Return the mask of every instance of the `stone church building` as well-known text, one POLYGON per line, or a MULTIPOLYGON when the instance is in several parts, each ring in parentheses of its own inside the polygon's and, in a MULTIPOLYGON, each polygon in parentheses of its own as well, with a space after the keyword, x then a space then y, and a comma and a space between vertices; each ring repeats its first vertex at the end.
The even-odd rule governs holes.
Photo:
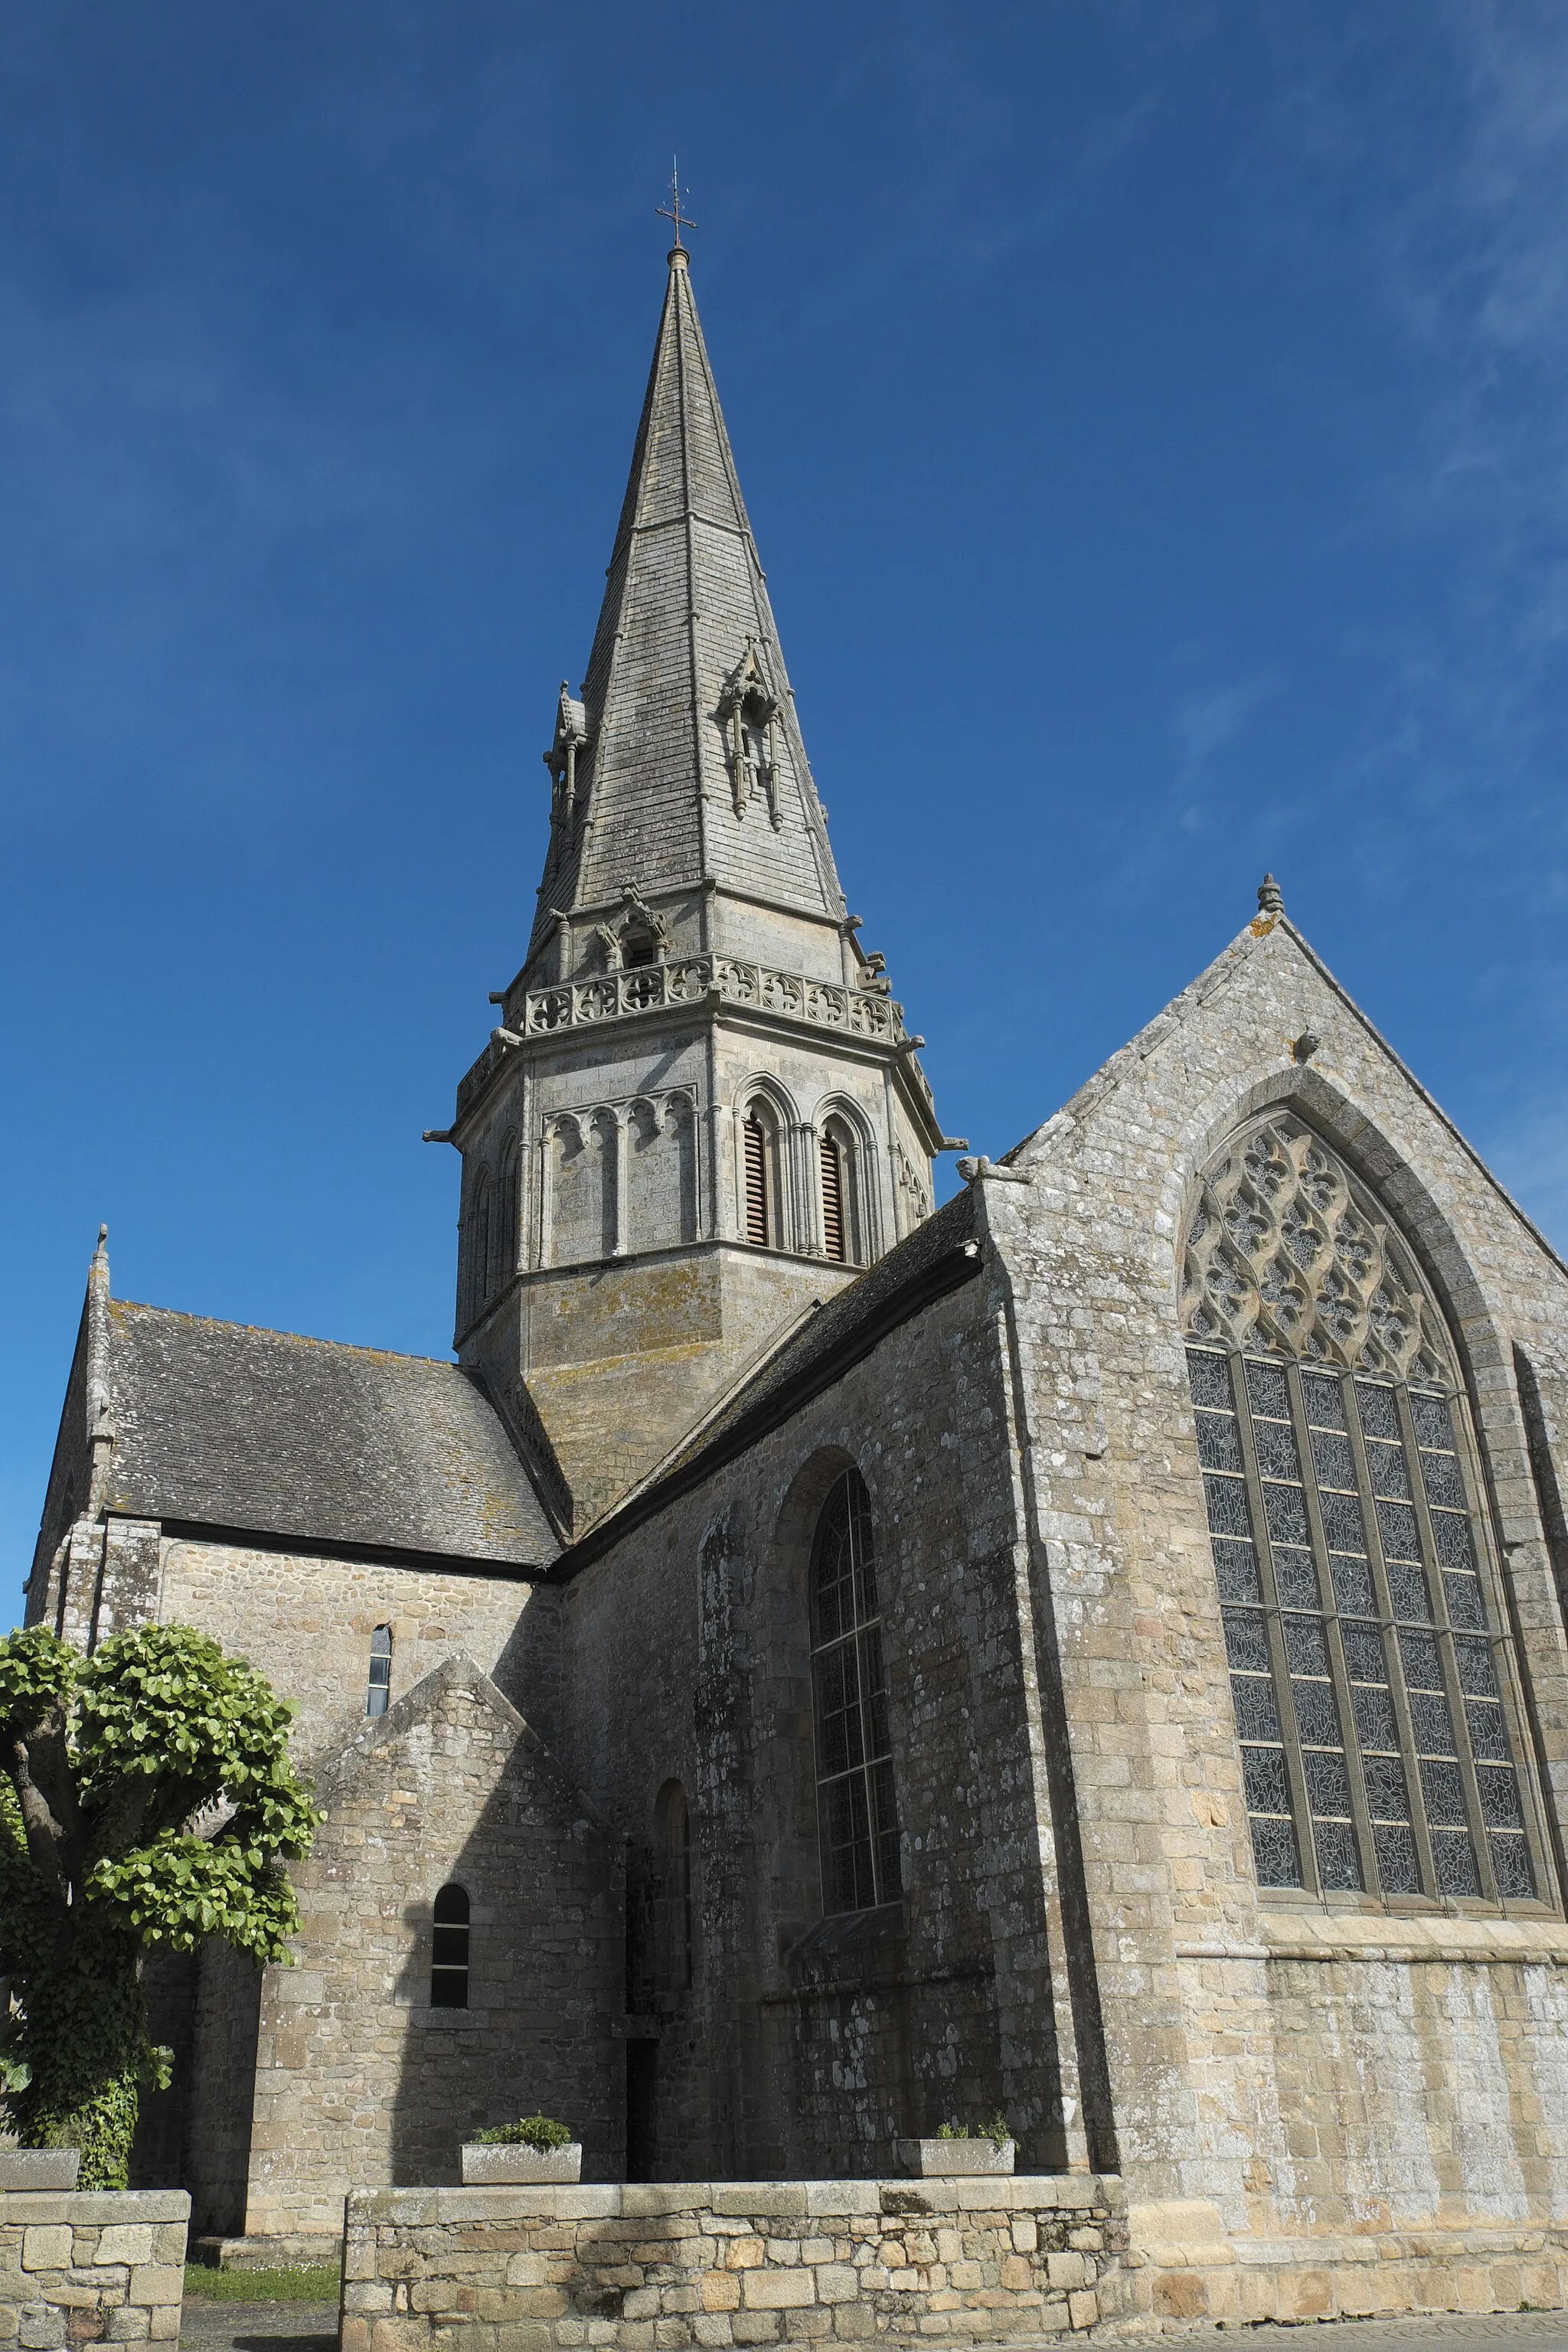
POLYGON ((144 2121, 142 2177, 189 2186, 198 2231, 301 2243, 337 2236, 348 2188, 451 2181, 473 2128, 542 2108, 581 2135, 586 2180, 755 2180, 887 2174, 899 2137, 1005 2114, 1026 2171, 1120 2174, 1138 2257, 1173 2315, 1350 2307, 1410 2303, 1568 2302, 1568 1272, 1287 918, 1277 888, 1194 983, 1000 1162, 961 1159, 962 1190, 933 1212, 931 1160, 949 1150, 902 1008, 842 892, 681 252, 676 249, 587 675, 554 709, 543 875, 525 956, 441 1133, 463 1164, 454 1363, 401 1357, 121 1302, 96 1256, 28 1591, 28 1613, 88 1646, 144 1617, 196 1624, 286 1693, 327 1820, 300 1883, 298 1965, 258 1973, 217 1944, 153 1986, 177 2076, 144 2121))

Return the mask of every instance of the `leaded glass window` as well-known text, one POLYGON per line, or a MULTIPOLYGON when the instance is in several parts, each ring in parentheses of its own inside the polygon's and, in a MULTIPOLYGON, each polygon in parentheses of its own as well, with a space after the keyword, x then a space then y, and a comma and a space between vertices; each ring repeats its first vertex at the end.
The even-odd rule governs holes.
POLYGON ((900 1893, 900 1840, 893 1777, 872 1518, 866 1484, 851 1467, 837 1479, 823 1508, 814 1544, 811 1578, 812 1649, 819 1834, 825 1911, 830 1915, 893 1902, 900 1893))
POLYGON ((1473 1483, 1467 1418, 1443 1322, 1414 1262, 1373 1201, 1315 1135, 1280 1115, 1258 1123, 1207 1180, 1188 1236, 1184 1310, 1190 1377, 1258 1883, 1318 1895, 1359 1891, 1393 1899, 1533 1899, 1542 1883, 1540 1856, 1516 1767, 1510 1644, 1489 1598, 1484 1525, 1473 1483))

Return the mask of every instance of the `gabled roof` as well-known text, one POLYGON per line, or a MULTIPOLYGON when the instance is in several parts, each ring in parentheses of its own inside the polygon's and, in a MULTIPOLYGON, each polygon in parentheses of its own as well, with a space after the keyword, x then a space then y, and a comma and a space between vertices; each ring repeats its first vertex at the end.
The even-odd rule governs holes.
POLYGON ((552 910, 613 902, 628 878, 651 893, 706 877, 839 922, 845 909, 820 804, 808 770, 765 585, 700 329, 684 249, 672 252, 664 308, 583 698, 589 744, 579 761, 575 823, 553 835, 542 887, 535 946, 547 935, 552 910), (750 657, 775 709, 773 793, 754 792, 740 812, 726 750, 725 690, 750 657))
POLYGON ((497 1568, 542 1567, 560 1548, 504 1426, 478 1384, 452 1364, 215 1320, 105 1297, 104 1391, 115 1437, 102 1506, 112 1512, 325 1549, 419 1556, 497 1568))
POLYGON ((1144 1060, 1216 994, 1242 974, 1257 953, 1293 950, 1341 1003, 1343 1008, 1464 1152, 1475 1170, 1552 1262, 1568 1274, 1568 1264, 1510 1192, 1470 1140, 1438 1103, 1281 908, 1261 905, 1260 912, 1190 984, 1093 1073, 1068 1100, 1004 1154, 1001 1166, 1032 1176, 1055 1140, 1079 1125, 1144 1060))

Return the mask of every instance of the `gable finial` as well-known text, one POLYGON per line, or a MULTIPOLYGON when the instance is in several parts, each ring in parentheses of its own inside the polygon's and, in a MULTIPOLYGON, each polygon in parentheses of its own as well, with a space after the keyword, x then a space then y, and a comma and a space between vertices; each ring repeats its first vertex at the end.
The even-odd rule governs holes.
POLYGON ((670 187, 671 203, 669 206, 659 206, 655 209, 662 216, 671 219, 674 225, 675 245, 668 259, 673 263, 676 254, 685 255, 681 234, 683 226, 689 227, 700 226, 688 215, 682 213, 681 199, 690 192, 680 187, 678 175, 678 159, 672 155, 672 171, 670 187))
POLYGON ((1284 913, 1284 900, 1272 874, 1267 872, 1258 890, 1258 902, 1260 914, 1269 916, 1279 916, 1284 913))

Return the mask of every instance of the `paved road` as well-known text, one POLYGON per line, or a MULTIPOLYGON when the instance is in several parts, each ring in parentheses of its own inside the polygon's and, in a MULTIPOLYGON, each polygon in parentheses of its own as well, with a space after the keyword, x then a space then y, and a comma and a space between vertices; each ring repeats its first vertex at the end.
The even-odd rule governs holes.
POLYGON ((185 2296, 180 2342, 184 2352, 336 2352, 338 2313, 336 2303, 205 2300, 185 2296))
MULTIPOLYGON (((1422 2352, 1430 2346, 1432 2352, 1568 2352, 1568 2312, 1441 2315, 1361 2321, 1345 2320, 1289 2326, 1269 2324, 1242 2327, 1202 2326, 1160 2341, 1182 2347, 1182 2352, 1422 2352)), ((1095 2338, 1100 2352, 1114 2352, 1115 2338, 1095 2338)), ((1142 2352, 1150 2352, 1147 2338, 1142 2352)))
MULTIPOLYGON (((1184 2352, 1568 2352, 1568 2313, 1529 2313, 1319 2323, 1295 2326, 1269 2326, 1221 2329, 1205 2326, 1162 2341, 1184 2352)), ((329 2303, 204 2301, 186 2296, 180 2342, 184 2352, 336 2352, 337 2307, 329 2303)), ((1115 2339, 1096 2338, 1098 2352, 1114 2352, 1115 2339)), ((1030 2352, 1023 2341, 1016 2340, 1009 2352, 1030 2352)), ((1039 2340, 1060 2352, 1061 2337, 1039 2340)), ((1140 2352, 1152 2352, 1147 2338, 1140 2352)))

